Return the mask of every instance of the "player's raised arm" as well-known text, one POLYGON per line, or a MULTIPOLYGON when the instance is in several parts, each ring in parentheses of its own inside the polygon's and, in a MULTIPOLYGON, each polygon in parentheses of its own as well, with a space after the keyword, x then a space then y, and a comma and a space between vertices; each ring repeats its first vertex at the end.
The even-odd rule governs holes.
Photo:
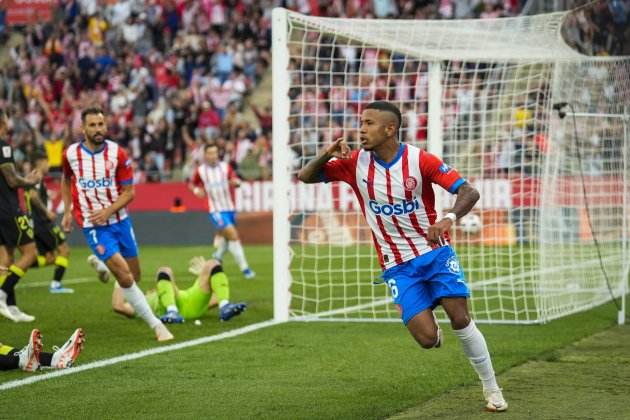
POLYGON ((306 183, 314 183, 321 182, 321 172, 322 168, 331 158, 346 159, 350 158, 351 154, 351 150, 344 138, 338 138, 329 146, 321 151, 317 157, 306 164, 298 173, 298 179, 306 183))

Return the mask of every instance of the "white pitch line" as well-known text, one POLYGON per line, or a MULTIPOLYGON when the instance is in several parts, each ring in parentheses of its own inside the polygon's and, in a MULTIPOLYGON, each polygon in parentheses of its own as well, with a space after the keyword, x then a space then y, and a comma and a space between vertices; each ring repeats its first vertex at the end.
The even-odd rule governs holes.
POLYGON ((199 338, 169 345, 153 348, 133 353, 123 355, 107 359, 96 361, 62 370, 58 370, 43 374, 31 376, 27 378, 10 381, 0 384, 0 391, 8 390, 59 377, 73 374, 85 371, 109 366, 142 358, 154 355, 187 348, 234 337, 283 323, 272 319, 267 321, 257 323, 218 334, 199 338))
MULTIPOLYGON (((62 284, 66 285, 88 283, 92 282, 96 283, 100 283, 96 277, 80 277, 82 278, 67 279, 62 281, 62 284)), ((47 287, 50 285, 50 281, 36 282, 29 282, 28 280, 22 281, 18 284, 17 288, 28 288, 47 287)))

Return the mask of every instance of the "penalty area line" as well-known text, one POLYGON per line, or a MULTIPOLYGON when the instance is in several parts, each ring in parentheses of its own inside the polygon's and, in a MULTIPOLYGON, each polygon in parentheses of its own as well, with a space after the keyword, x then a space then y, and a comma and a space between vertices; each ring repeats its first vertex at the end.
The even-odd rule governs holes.
POLYGON ((235 337, 276 325, 282 324, 284 322, 272 320, 265 321, 253 324, 240 328, 213 335, 190 340, 182 342, 148 349, 107 359, 99 360, 62 370, 49 371, 48 373, 37 375, 37 374, 26 378, 0 383, 0 391, 13 389, 43 381, 55 378, 109 366, 142 358, 155 355, 187 348, 235 337))

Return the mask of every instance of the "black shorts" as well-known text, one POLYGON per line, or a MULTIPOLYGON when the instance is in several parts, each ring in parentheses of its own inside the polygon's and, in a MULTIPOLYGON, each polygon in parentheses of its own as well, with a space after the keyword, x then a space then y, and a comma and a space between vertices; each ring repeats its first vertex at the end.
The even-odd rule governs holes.
POLYGON ((13 216, 0 216, 0 245, 3 245, 10 249, 14 249, 21 246, 25 245, 34 241, 34 227, 32 219, 27 214, 19 213, 13 216))
POLYGON ((42 255, 53 251, 67 239, 60 227, 53 223, 37 223, 35 226, 35 239, 39 255, 42 255))

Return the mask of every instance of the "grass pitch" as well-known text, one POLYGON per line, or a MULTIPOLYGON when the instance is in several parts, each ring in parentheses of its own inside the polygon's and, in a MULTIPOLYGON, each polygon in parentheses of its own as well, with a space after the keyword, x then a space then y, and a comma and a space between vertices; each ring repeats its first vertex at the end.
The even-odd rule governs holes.
MULTIPOLYGON (((451 332, 446 330, 444 346, 440 350, 421 351, 400 324, 348 323, 288 323, 227 340, 169 352, 0 392, 0 418, 130 418, 383 419, 422 404, 455 388, 474 384, 469 394, 450 400, 449 405, 473 416, 484 407, 476 376, 461 352, 459 344, 451 332)), ((159 346, 147 326, 140 319, 128 320, 113 313, 110 308, 111 285, 102 285, 97 280, 71 285, 77 292, 73 295, 50 295, 45 287, 27 287, 50 279, 52 268, 29 271, 18 293, 20 307, 38 317, 34 324, 15 324, 0 319, 0 340, 16 346, 23 345, 32 327, 42 330, 46 351, 53 344, 62 344, 75 327, 81 326, 86 330, 87 342, 80 364, 159 346)), ((560 348, 612 326, 616 315, 610 304, 540 326, 481 325, 492 352, 495 369, 500 373, 535 358, 546 359, 560 348)), ((255 281, 244 281, 228 256, 225 267, 230 279, 233 300, 244 300, 250 305, 247 313, 227 323, 218 323, 216 310, 203 317, 201 327, 189 323, 171 327, 178 341, 215 334, 272 318, 272 272, 270 247, 248 247, 246 251, 251 265, 259 273, 255 281)), ((210 253, 205 247, 142 247, 141 258, 144 276, 140 286, 145 290, 152 285, 151 276, 160 264, 172 265, 179 283, 187 286, 193 279, 186 272, 187 261, 191 256, 210 253)), ((67 279, 88 279, 95 276, 85 262, 87 248, 74 248, 67 279)), ((527 398, 510 391, 515 382, 506 379, 505 392, 513 410, 528 404, 527 398)), ((0 373, 0 383, 29 376, 21 372, 0 373)), ((554 389, 551 378, 547 386, 554 389)))

